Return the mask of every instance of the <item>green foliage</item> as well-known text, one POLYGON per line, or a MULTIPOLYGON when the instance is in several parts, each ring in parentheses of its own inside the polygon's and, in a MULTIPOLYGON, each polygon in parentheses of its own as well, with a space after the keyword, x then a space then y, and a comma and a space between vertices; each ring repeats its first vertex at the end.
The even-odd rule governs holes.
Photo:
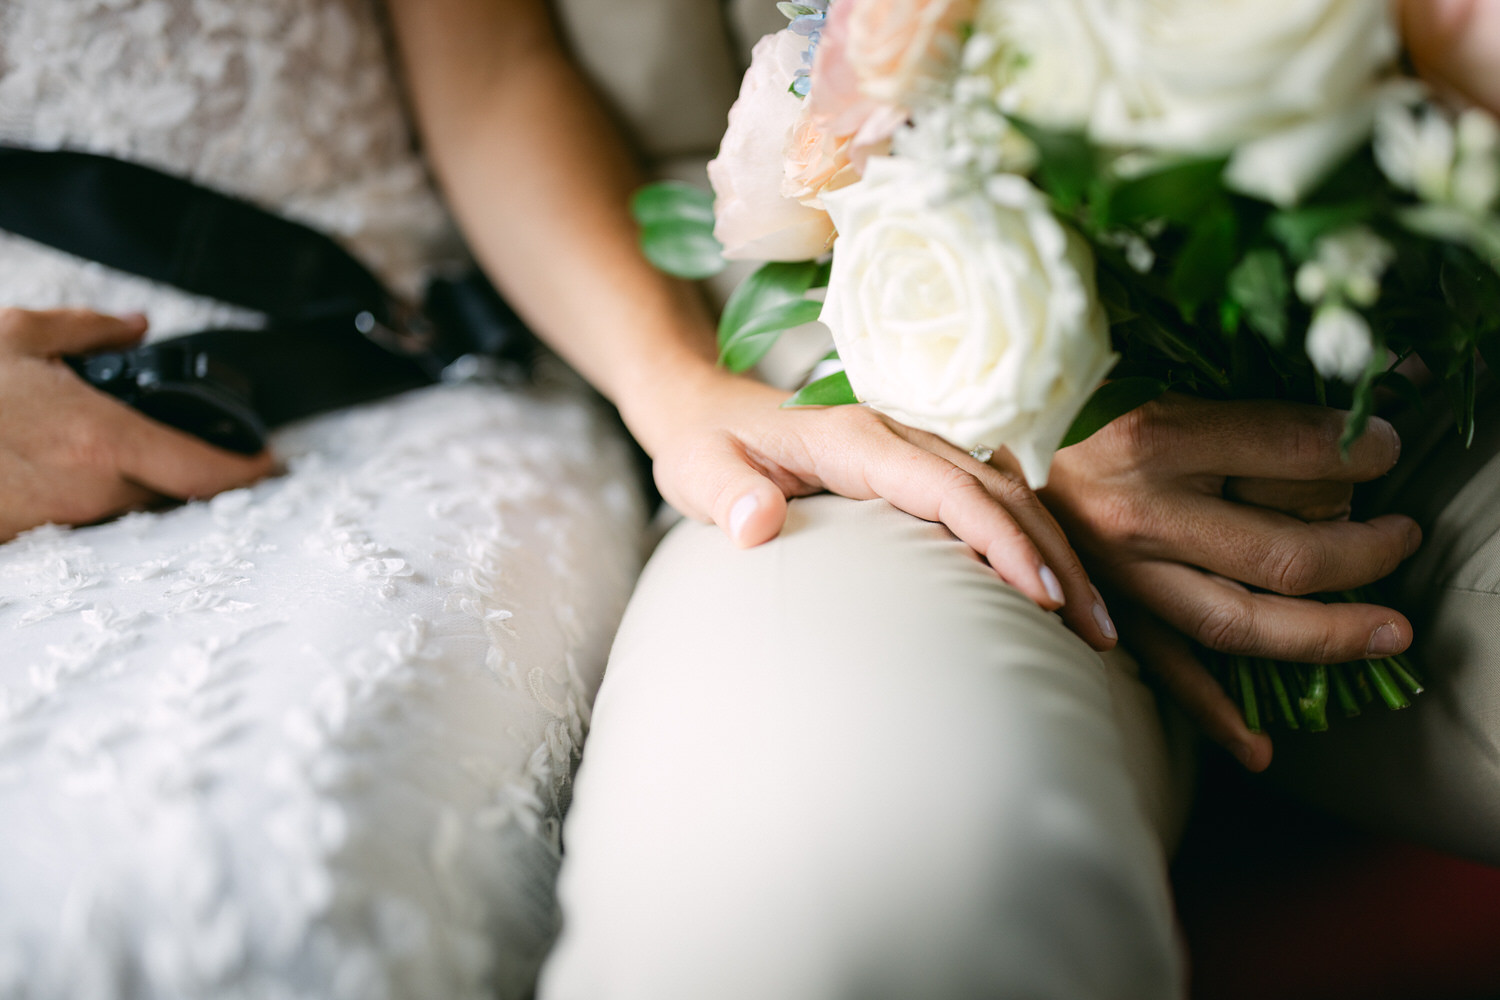
POLYGON ((1095 391, 1085 404, 1065 435, 1059 447, 1067 447, 1082 442, 1117 418, 1160 397, 1169 387, 1168 383, 1160 379, 1140 376, 1118 379, 1107 383, 1095 391))
POLYGON ((721 246, 713 235, 713 195, 687 184, 669 181, 646 185, 637 191, 631 201, 631 212, 640 227, 640 244, 645 255, 655 267, 670 275, 687 279, 702 279, 718 273, 725 265, 721 246))
POLYGON ((1154 171, 1125 179, 1104 190, 1093 208, 1095 223, 1103 229, 1140 225, 1159 220, 1177 223, 1190 223, 1223 197, 1222 174, 1226 160, 1221 158, 1178 161, 1154 171))
POLYGON ((1268 231, 1286 247, 1293 260, 1301 261, 1312 258, 1317 240, 1341 229, 1368 221, 1375 207, 1365 200, 1334 204, 1315 205, 1279 211, 1272 214, 1266 224, 1268 231))
POLYGON ((1187 237, 1175 261, 1170 281, 1170 287, 1184 319, 1190 319, 1201 305, 1222 298, 1229 273, 1237 257, 1238 219, 1227 207, 1220 206, 1215 210, 1205 213, 1189 227, 1187 237))
POLYGON ((859 402, 850 385, 847 375, 844 371, 839 371, 808 384, 792 397, 782 404, 783 407, 828 406, 854 404, 859 402))
POLYGON ((1229 299, 1240 307, 1245 321, 1274 347, 1281 348, 1286 344, 1288 329, 1287 309, 1290 296, 1290 284, 1283 259, 1275 249, 1263 248, 1247 253, 1229 274, 1227 288, 1229 299))
POLYGON ((1038 185, 1052 197, 1060 210, 1070 212, 1084 201, 1085 194, 1097 183, 1102 173, 1102 161, 1098 151, 1083 134, 1046 128, 1012 117, 1011 124, 1032 142, 1038 152, 1038 163, 1034 178, 1038 185))
POLYGON ((773 262, 763 265, 750 275, 731 295, 721 316, 718 331, 720 363, 732 371, 743 372, 758 362, 772 346, 784 330, 817 319, 822 305, 805 299, 806 294, 820 278, 826 285, 828 271, 817 261, 773 262))

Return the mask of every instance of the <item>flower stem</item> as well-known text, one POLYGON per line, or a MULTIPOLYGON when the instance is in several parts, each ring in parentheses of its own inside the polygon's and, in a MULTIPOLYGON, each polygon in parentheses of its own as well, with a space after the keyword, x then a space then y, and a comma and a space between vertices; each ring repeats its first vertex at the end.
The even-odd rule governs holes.
POLYGON ((1260 721, 1260 713, 1255 691, 1254 670, 1251 661, 1247 658, 1236 658, 1235 664, 1242 707, 1248 728, 1255 733, 1263 732, 1260 721))
POLYGON ((1292 703, 1278 665, 1275 661, 1264 660, 1258 665, 1262 673, 1268 680, 1273 693, 1276 705, 1280 710, 1283 719, 1288 726, 1293 729, 1299 728, 1296 714, 1293 710, 1292 703))
POLYGON ((1302 697, 1299 700, 1299 707, 1303 721, 1309 731, 1318 732, 1324 731, 1328 728, 1327 715, 1329 688, 1329 668, 1323 665, 1315 665, 1310 668, 1302 697))
POLYGON ((1361 710, 1356 696, 1344 674, 1342 665, 1331 665, 1328 670, 1334 693, 1345 716, 1351 718, 1359 715, 1361 710))
POLYGON ((1383 661, 1370 660, 1364 663, 1365 673, 1387 706, 1393 710, 1408 707, 1411 703, 1392 678, 1383 661))
POLYGON ((1403 656, 1398 656, 1385 659, 1385 664, 1393 676, 1412 694, 1421 694, 1425 689, 1409 661, 1403 656))

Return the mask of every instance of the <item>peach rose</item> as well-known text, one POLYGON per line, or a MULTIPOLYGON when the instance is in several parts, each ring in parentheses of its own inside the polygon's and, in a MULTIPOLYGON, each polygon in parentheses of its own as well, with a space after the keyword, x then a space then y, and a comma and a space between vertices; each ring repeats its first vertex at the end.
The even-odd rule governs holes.
POLYGON ((824 252, 833 238, 833 226, 826 213, 783 195, 782 186, 786 171, 784 154, 804 102, 789 91, 795 70, 801 65, 808 40, 788 29, 762 38, 753 49, 751 66, 745 75, 738 98, 729 113, 728 126, 716 159, 707 166, 715 196, 715 234, 729 259, 807 260, 824 252))
POLYGON ((868 157, 888 153, 892 135, 909 117, 908 109, 879 102, 864 94, 849 58, 848 35, 850 14, 859 4, 846 1, 833 7, 822 31, 814 60, 811 90, 798 117, 785 151, 786 163, 782 194, 813 207, 822 209, 821 195, 859 180, 868 157))
POLYGON ((861 92, 869 98, 889 105, 908 106, 928 81, 943 74, 943 67, 956 61, 960 47, 957 28, 973 16, 977 0, 862 0, 838 6, 829 21, 842 12, 847 18, 849 61, 858 79, 861 92))

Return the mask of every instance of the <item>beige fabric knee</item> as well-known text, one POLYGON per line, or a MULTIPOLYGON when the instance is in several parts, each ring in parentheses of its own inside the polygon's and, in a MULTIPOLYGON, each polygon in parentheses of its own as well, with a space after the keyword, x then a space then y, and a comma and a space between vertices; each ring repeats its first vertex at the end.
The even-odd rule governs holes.
MULTIPOLYGON (((1465 448, 1449 425, 1421 428, 1414 422, 1403 430, 1403 457, 1378 508, 1412 514, 1424 528, 1424 545, 1397 577, 1393 603, 1411 618, 1415 631, 1414 654, 1429 689, 1407 709, 1395 713, 1375 705, 1355 719, 1332 718, 1329 733, 1279 735, 1270 775, 1293 792, 1365 826, 1500 866, 1500 395, 1491 384, 1472 447, 1465 448)), ((1443 401, 1432 400, 1428 412, 1442 412, 1443 401)))
POLYGON ((783 536, 757 549, 737 552, 714 527, 684 522, 668 535, 645 573, 618 637, 595 712, 567 823, 560 893, 565 929, 538 989, 540 1000, 885 998, 1163 998, 1181 995, 1182 969, 1166 882, 1163 842, 1172 836, 1182 808, 1152 701, 1123 656, 1106 661, 972 558, 942 527, 909 517, 884 503, 823 496, 794 501, 783 536))

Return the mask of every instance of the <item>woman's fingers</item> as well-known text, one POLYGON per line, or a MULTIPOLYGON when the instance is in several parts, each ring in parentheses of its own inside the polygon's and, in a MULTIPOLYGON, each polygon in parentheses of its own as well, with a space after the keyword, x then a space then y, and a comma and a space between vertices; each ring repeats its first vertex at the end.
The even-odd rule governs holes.
POLYGON ((130 347, 138 342, 147 329, 147 320, 143 315, 113 316, 82 309, 30 310, 0 307, 0 343, 17 352, 40 357, 51 357, 130 347))
POLYGON ((1060 613, 1070 628, 1098 650, 1113 648, 1117 639, 1117 629, 1098 590, 1093 586, 1083 565, 1061 527, 1051 513, 1023 481, 1009 454, 1003 451, 995 453, 992 464, 982 463, 935 435, 898 424, 891 425, 896 433, 917 446, 928 450, 974 476, 990 495, 1000 502, 1019 528, 1033 543, 1043 559, 1044 567, 1039 573, 1050 597, 1062 596, 1060 613))
POLYGON ((1273 744, 1268 736, 1251 732, 1239 708, 1196 658, 1184 638, 1141 609, 1133 609, 1139 613, 1132 616, 1132 645, 1143 665, 1158 676, 1181 705, 1211 739, 1227 749, 1251 772, 1260 772, 1270 765, 1273 744))
MULTIPOLYGON (((719 433, 684 456, 664 456, 655 462, 655 478, 665 501, 687 516, 717 524, 738 547, 751 547, 769 541, 780 532, 786 517, 786 491, 753 463, 743 446, 728 433, 719 433)), ((806 492, 793 486, 792 493, 806 492)))
POLYGON ((1403 652, 1412 640, 1412 628, 1407 618, 1390 608, 1360 603, 1330 603, 1252 592, 1232 582, 1186 565, 1146 560, 1117 570, 1131 593, 1152 595, 1151 612, 1190 638, 1207 647, 1221 652, 1308 663, 1339 663, 1403 652))

